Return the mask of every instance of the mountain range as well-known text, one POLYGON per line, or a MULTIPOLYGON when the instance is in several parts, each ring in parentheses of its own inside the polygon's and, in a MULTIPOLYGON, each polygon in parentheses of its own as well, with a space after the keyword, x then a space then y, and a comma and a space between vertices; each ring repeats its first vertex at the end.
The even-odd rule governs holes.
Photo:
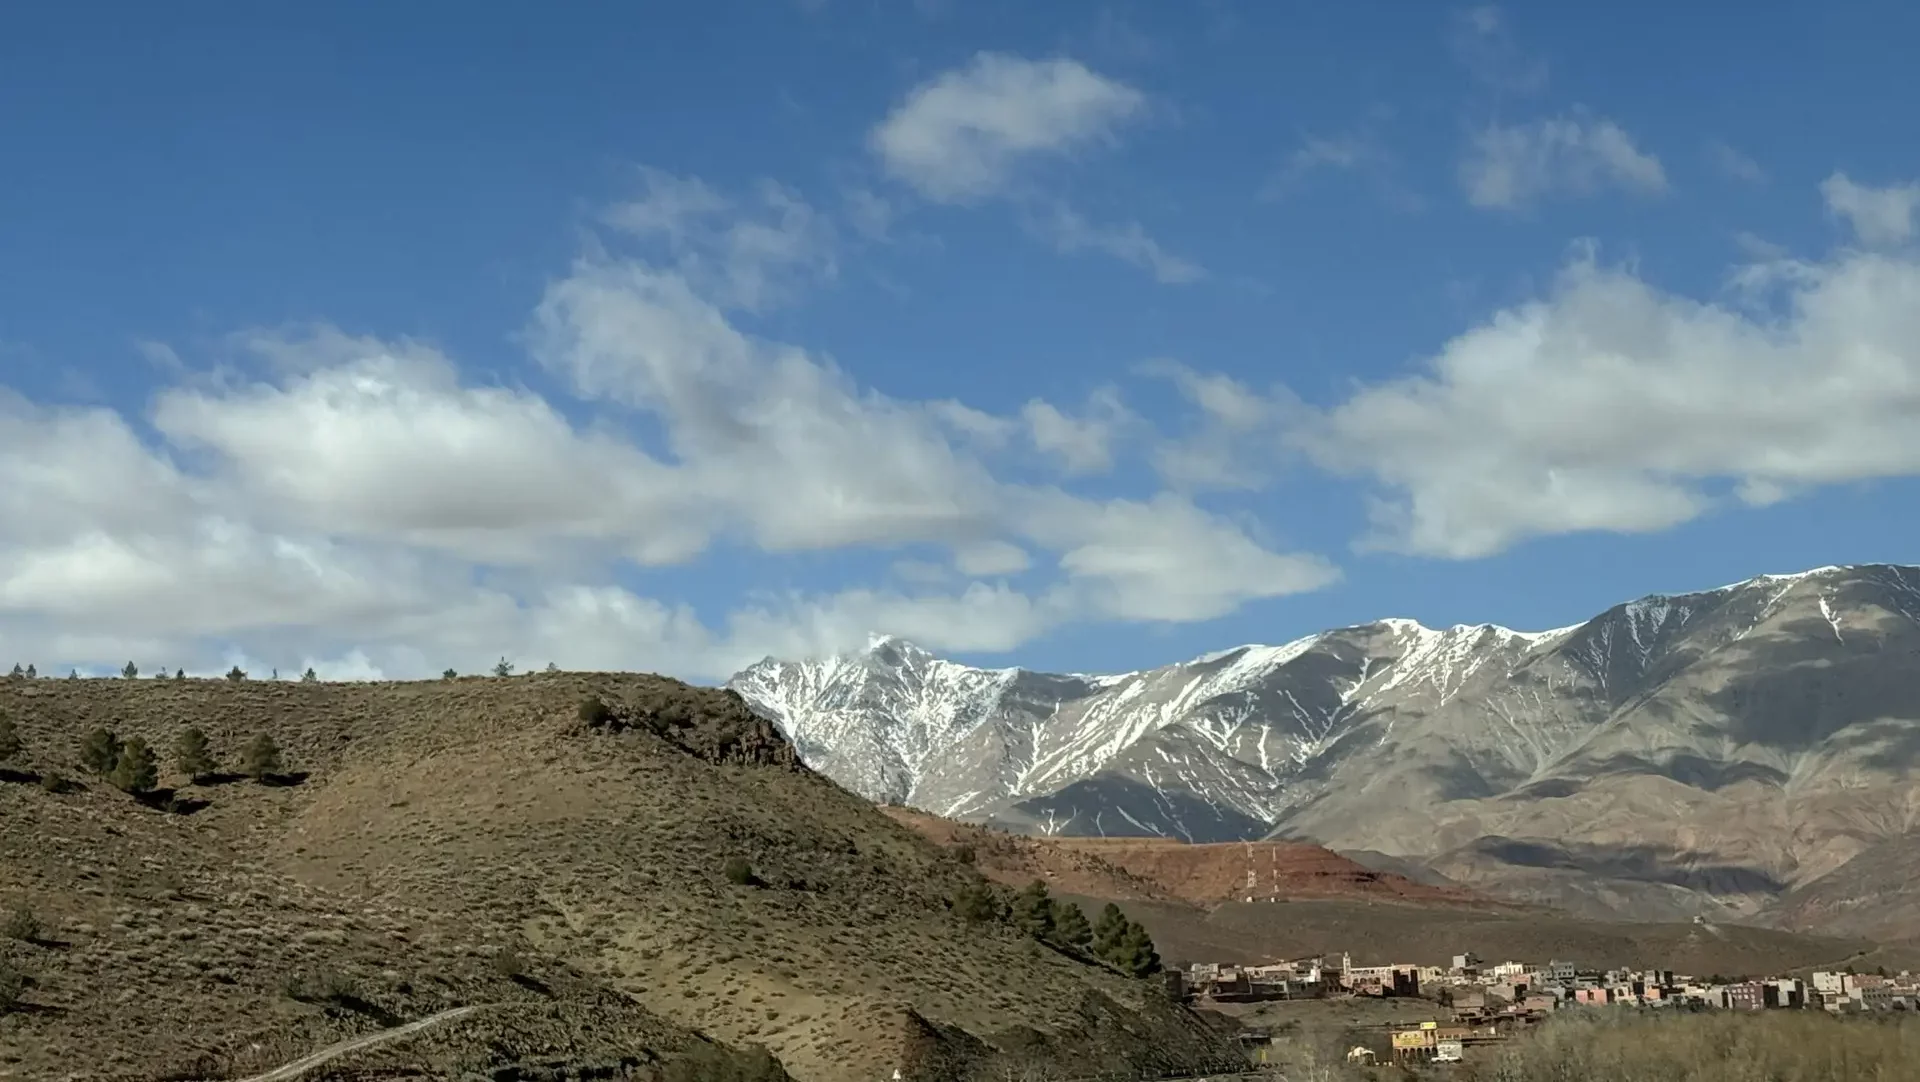
POLYGON ((765 660, 737 674, 728 685, 787 733, 807 763, 867 798, 1036 834, 1159 837, 1205 842, 1271 837, 1316 842, 1382 869, 1605 918, 1734 920, 1892 937, 1920 935, 1912 907, 1881 900, 1901 869, 1920 865, 1920 566, 1860 565, 1758 577, 1704 592, 1642 597, 1556 631, 1522 632, 1487 624, 1434 629, 1400 618, 1321 632, 1277 646, 1246 645, 1146 671, 1096 675, 977 668, 941 659, 899 638, 882 637, 857 654, 802 661, 765 660))

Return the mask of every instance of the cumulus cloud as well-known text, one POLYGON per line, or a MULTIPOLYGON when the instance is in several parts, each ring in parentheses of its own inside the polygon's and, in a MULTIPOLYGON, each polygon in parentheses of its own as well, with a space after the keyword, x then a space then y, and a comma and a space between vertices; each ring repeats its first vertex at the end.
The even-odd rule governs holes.
POLYGON ((1772 295, 1779 303, 1761 310, 1695 301, 1661 291, 1627 271, 1602 265, 1589 254, 1571 263, 1547 296, 1503 311, 1449 342, 1414 375, 1372 385, 1329 409, 1302 417, 1289 438, 1323 466, 1381 484, 1372 546, 1454 559, 1491 555, 1528 538, 1580 531, 1642 532, 1667 528, 1727 504, 1763 505, 1822 484, 1920 475, 1920 262, 1856 249, 1819 263, 1778 261, 1744 269, 1742 297, 1772 295))
POLYGON ((1872 246, 1884 246, 1902 243, 1914 237, 1916 213, 1920 208, 1920 182, 1875 187, 1857 183, 1841 172, 1836 172, 1822 182, 1821 191, 1830 212, 1846 220, 1861 244, 1872 246))
POLYGON ((1666 174, 1658 158, 1639 149, 1630 135, 1614 121, 1575 115, 1510 126, 1491 124, 1474 135, 1458 176, 1469 203, 1482 208, 1519 209, 1551 195, 1588 196, 1609 186, 1644 196, 1666 191, 1666 174))
POLYGON ((932 201, 964 204, 1001 192, 1025 162, 1072 153, 1108 140, 1118 125, 1144 109, 1145 96, 1127 85, 1101 75, 1070 58, 1035 60, 983 51, 963 68, 943 73, 914 88, 871 133, 871 145, 888 171, 932 201))
POLYGON ((107 409, 53 409, 0 390, 0 613, 0 650, 42 664, 117 668, 125 659, 198 671, 315 667, 324 677, 415 676, 482 669, 502 653, 524 665, 653 669, 713 679, 769 653, 790 656, 857 647, 874 631, 905 635, 942 650, 1006 650, 1060 625, 1096 619, 1191 621, 1328 582, 1333 570, 1315 557, 1276 552, 1236 524, 1171 493, 1140 499, 1096 498, 1024 479, 1046 458, 1072 476, 1107 468, 1115 432, 1138 421, 1107 391, 1073 414, 1038 399, 1008 416, 954 402, 902 401, 861 385, 821 354, 743 332, 728 312, 763 307, 827 272, 831 245, 797 195, 766 187, 745 200, 654 173, 640 198, 607 213, 609 231, 548 287, 530 319, 529 355, 569 389, 567 400, 473 379, 433 346, 312 327, 237 335, 252 364, 212 379, 187 372, 154 395, 144 421, 107 409), (645 594, 649 569, 692 566, 721 544, 771 560, 790 552, 866 549, 881 557, 946 550, 954 574, 904 576, 895 588, 847 583, 815 592, 746 593, 729 611, 711 614, 645 594), (1026 589, 983 581, 1030 574, 1026 589))

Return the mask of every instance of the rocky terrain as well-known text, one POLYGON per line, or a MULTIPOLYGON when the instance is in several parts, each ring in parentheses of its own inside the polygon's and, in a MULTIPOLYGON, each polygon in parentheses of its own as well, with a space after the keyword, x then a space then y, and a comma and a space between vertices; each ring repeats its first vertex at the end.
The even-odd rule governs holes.
POLYGON ((548 675, 381 684, 140 680, 0 679, 0 715, 12 721, 21 746, 0 767, 0 985, 12 988, 0 1016, 0 1079, 243 1079, 336 1044, 472 1006, 414 1034, 349 1050, 302 1076, 311 1079, 632 1077, 669 1080, 795 1079, 963 1079, 1070 1061, 1078 1070, 1167 1071, 1216 1065, 1227 1052, 1216 1030, 1139 982, 1071 951, 1045 946, 1006 924, 964 924, 949 906, 979 875, 963 861, 802 765, 782 735, 730 694, 646 676, 548 675), (155 788, 136 797, 82 769, 81 738, 102 725, 161 751, 155 788), (167 749, 188 725, 205 731, 217 763, 192 779, 173 770, 167 749), (262 732, 277 740, 284 761, 257 780, 241 775, 241 748, 262 732))
POLYGON ((1278 646, 1245 646, 1145 672, 1097 676, 967 668, 888 638, 861 654, 808 662, 764 661, 729 684, 794 738, 806 760, 867 796, 1044 835, 1163 837, 1205 842, 1271 837, 1316 842, 1386 870, 1600 918, 1741 920, 1810 928, 1838 913, 1859 933, 1886 937, 1919 934, 1910 904, 1877 888, 1891 859, 1910 859, 1920 807, 1920 568, 1870 564, 1756 578, 1719 589, 1626 602, 1576 626, 1535 633, 1485 625, 1432 629, 1400 619, 1328 631, 1278 646))

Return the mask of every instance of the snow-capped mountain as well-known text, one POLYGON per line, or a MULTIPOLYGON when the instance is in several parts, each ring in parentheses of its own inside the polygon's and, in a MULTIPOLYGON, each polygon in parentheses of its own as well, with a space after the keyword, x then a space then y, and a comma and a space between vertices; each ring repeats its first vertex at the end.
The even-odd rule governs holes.
POLYGON ((889 637, 858 654, 807 662, 762 661, 729 684, 786 729, 810 764, 866 796, 1037 832, 1224 840, 1280 834, 1393 861, 1415 860, 1468 884, 1605 913, 1752 915, 1782 891, 1835 871, 1856 853, 1920 829, 1920 799, 1912 783, 1920 763, 1920 568, 1870 564, 1763 577, 1700 593, 1640 598, 1568 628, 1530 634, 1490 625, 1431 629, 1400 619, 1328 631, 1278 646, 1243 646, 1157 669, 1102 677, 961 666, 889 637))

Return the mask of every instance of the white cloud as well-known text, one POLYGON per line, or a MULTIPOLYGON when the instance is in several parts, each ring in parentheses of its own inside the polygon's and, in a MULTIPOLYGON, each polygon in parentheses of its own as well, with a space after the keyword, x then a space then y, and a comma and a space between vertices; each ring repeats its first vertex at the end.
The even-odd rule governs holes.
POLYGON ((1731 500, 1759 506, 1820 485, 1920 473, 1920 263, 1854 250, 1822 263, 1772 263, 1746 268, 1743 285, 1780 291, 1775 311, 1736 309, 1666 294, 1629 273, 1582 259, 1569 266, 1548 296, 1504 311, 1450 342, 1417 374, 1368 387, 1329 410, 1303 419, 1291 438, 1325 467, 1372 478, 1383 486, 1372 544, 1406 552, 1456 558, 1488 556, 1530 537, 1590 530, 1643 533, 1676 525, 1731 500))
POLYGON ((1024 161, 1073 153, 1108 139, 1118 125, 1143 110, 1145 98, 1139 91, 1094 72, 1070 58, 1034 60, 983 51, 965 67, 941 74, 915 88, 872 132, 871 145, 888 171, 933 202, 970 203, 1002 191, 1024 161))
POLYGON ((1004 541, 995 540, 959 547, 955 550, 955 568, 964 575, 972 577, 995 577, 1019 574, 1032 566, 1029 554, 1018 546, 1004 541))
POLYGON ((1883 246, 1902 243, 1914 237, 1916 212, 1920 210, 1920 182, 1876 187, 1859 184, 1841 172, 1836 172, 1821 183, 1821 191, 1830 213, 1845 218, 1861 244, 1883 246))
POLYGON ((0 619, 0 651, 43 667, 117 668, 125 659, 215 673, 238 661, 251 670, 396 677, 483 670, 502 654, 526 667, 649 668, 713 679, 761 656, 858 647, 872 631, 900 633, 940 650, 1006 650, 1065 623, 1115 618, 1180 621, 1211 618, 1250 600, 1317 587, 1331 572, 1314 558, 1274 552, 1237 525, 1170 493, 1145 501, 1098 499, 999 475, 1000 459, 1027 476, 1037 455, 1088 472, 1110 460, 1113 433, 1137 420, 1107 391, 1074 417, 1038 399, 1010 417, 948 401, 906 402, 860 386, 821 355, 743 333, 725 311, 768 303, 782 288, 822 274, 808 207, 775 188, 744 201, 652 174, 645 196, 608 215, 644 255, 598 243, 546 291, 526 339, 535 358, 579 396, 561 403, 520 387, 477 383, 433 347, 317 329, 239 334, 255 375, 184 376, 152 398, 150 444, 116 411, 50 409, 0 389, 0 619), (874 549, 883 576, 890 549, 948 551, 960 579, 905 576, 907 590, 858 585, 753 597, 712 618, 625 586, 651 566, 692 564, 723 539, 763 555, 833 549, 874 549), (976 582, 1032 571, 1035 593, 976 582))
POLYGON ((1205 277, 1205 271, 1196 263, 1168 252, 1136 222, 1102 225, 1091 223, 1078 213, 1064 206, 1056 206, 1051 213, 1030 218, 1030 227, 1050 241, 1059 253, 1070 254, 1085 250, 1097 251, 1150 272, 1161 284, 1181 284, 1193 282, 1205 277))
POLYGON ((1723 141, 1715 140, 1708 144, 1708 153, 1715 166, 1730 178, 1753 184, 1763 183, 1767 178, 1766 172, 1755 160, 1723 141))
POLYGON ((1056 458, 1068 475, 1081 475, 1106 471, 1113 466, 1113 444, 1123 430, 1139 422, 1111 388, 1094 393, 1084 416, 1069 416, 1052 404, 1039 399, 1030 400, 1020 412, 1035 450, 1056 458))
POLYGON ((1569 116, 1513 126, 1490 125, 1474 135, 1468 154, 1459 167, 1459 179, 1470 203, 1483 208, 1517 209, 1552 195, 1587 196, 1609 186, 1644 195, 1661 193, 1668 187, 1664 170, 1657 157, 1639 150, 1629 134, 1611 120, 1569 116))

